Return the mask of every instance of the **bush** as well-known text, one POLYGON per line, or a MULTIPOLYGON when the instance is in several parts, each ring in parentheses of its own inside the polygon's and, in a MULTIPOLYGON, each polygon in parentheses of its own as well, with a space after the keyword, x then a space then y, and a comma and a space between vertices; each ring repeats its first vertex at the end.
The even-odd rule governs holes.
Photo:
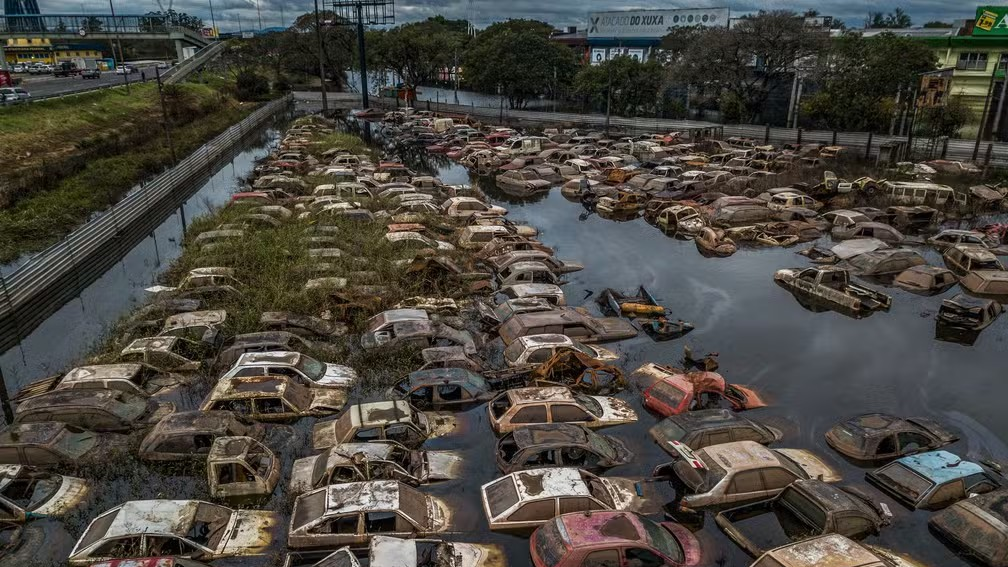
POLYGON ((255 101, 264 98, 269 92, 269 84, 267 79, 263 76, 252 71, 243 71, 236 76, 236 94, 238 99, 242 101, 255 101))

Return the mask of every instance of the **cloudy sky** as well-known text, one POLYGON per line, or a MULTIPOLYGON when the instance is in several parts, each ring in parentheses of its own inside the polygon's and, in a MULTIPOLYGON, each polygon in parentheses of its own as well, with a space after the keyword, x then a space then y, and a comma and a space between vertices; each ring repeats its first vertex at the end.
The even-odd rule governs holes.
MULTIPOLYGON (((975 4, 961 0, 698 0, 690 2, 647 0, 628 2, 616 0, 473 0, 471 9, 469 0, 395 0, 397 22, 415 21, 439 14, 449 18, 473 18, 479 27, 508 18, 531 18, 548 21, 558 27, 585 25, 587 12, 641 8, 672 8, 729 7, 733 15, 764 9, 817 10, 822 14, 841 18, 850 26, 860 26, 869 10, 889 11, 898 6, 910 14, 915 24, 937 19, 947 20, 969 18, 975 16, 975 4)), ((258 28, 260 12, 263 27, 277 26, 283 22, 288 25, 296 16, 312 9, 313 0, 259 0, 257 14, 257 0, 173 0, 173 8, 201 17, 209 24, 211 1, 216 22, 223 31, 237 30, 240 24, 243 29, 258 28)), ((42 13, 108 13, 108 0, 38 0, 42 13)), ((117 13, 139 13, 159 9, 156 0, 114 0, 117 13)), ((986 4, 1008 4, 1007 0, 994 0, 986 4)), ((170 0, 160 0, 166 9, 170 0)), ((320 5, 328 0, 320 0, 320 5)))

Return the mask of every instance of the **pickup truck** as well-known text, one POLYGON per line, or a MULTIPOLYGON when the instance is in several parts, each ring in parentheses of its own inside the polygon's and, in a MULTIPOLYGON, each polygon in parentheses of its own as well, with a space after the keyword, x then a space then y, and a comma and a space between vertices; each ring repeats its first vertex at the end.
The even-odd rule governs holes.
POLYGON ((803 269, 783 269, 776 272, 774 278, 776 283, 796 295, 802 295, 824 306, 841 311, 849 311, 856 316, 862 315, 879 310, 887 310, 891 307, 892 297, 866 287, 851 283, 848 271, 834 266, 817 266, 803 269))
POLYGON ((63 62, 56 65, 53 69, 53 77, 71 77, 79 73, 78 68, 73 63, 63 62))

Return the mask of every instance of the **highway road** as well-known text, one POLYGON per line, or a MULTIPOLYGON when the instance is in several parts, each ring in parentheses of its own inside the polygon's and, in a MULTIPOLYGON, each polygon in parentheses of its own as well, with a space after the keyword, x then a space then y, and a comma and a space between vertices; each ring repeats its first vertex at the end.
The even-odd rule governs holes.
MULTIPOLYGON (((21 87, 25 88, 34 98, 65 94, 94 89, 98 87, 124 84, 124 75, 118 75, 111 71, 102 73, 100 79, 83 79, 79 76, 57 78, 51 75, 40 75, 14 74, 22 79, 21 87)), ((153 64, 145 67, 139 67, 137 72, 129 76, 130 83, 141 82, 141 70, 148 81, 155 80, 155 68, 153 64)))

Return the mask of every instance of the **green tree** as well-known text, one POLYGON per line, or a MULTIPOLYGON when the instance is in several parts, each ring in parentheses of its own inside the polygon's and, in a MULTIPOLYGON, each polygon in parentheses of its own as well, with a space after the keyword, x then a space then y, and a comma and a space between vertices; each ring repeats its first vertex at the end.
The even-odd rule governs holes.
POLYGON ((827 31, 806 27, 803 18, 792 12, 772 11, 741 19, 733 28, 718 27, 714 28, 677 28, 663 39, 661 57, 671 81, 688 84, 706 91, 717 91, 727 117, 743 122, 752 122, 758 117, 768 98, 771 85, 790 81, 796 63, 818 56, 828 45, 827 31))
MULTIPOLYGON (((298 16, 290 28, 277 34, 275 45, 271 47, 268 42, 257 42, 252 45, 264 56, 270 48, 277 50, 277 65, 281 63, 292 71, 320 77, 319 54, 314 11, 298 16)), ((345 84, 346 71, 350 66, 355 50, 355 34, 350 25, 342 25, 338 16, 330 10, 319 11, 320 31, 322 35, 324 48, 323 55, 326 80, 339 88, 343 88, 345 84)))
POLYGON ((908 14, 901 8, 897 7, 893 12, 883 15, 883 12, 871 12, 869 21, 867 22, 867 26, 873 28, 885 28, 894 29, 909 28, 912 24, 912 20, 908 14))
POLYGON ((605 111, 607 104, 611 106, 611 111, 613 115, 632 117, 640 115, 653 115, 658 112, 661 101, 659 97, 662 86, 662 69, 660 64, 653 59, 643 63, 631 57, 621 56, 597 65, 583 66, 574 79, 574 93, 597 111, 605 111))
POLYGON ((464 75, 467 84, 478 91, 489 93, 500 93, 507 97, 510 108, 524 108, 530 100, 541 95, 554 94, 568 88, 578 68, 577 58, 572 50, 565 46, 551 41, 549 36, 554 28, 547 23, 529 20, 511 20, 491 25, 473 40, 463 59, 464 75))
POLYGON ((936 20, 925 23, 922 27, 929 29, 948 29, 954 26, 950 23, 936 20))
POLYGON ((439 16, 425 21, 406 24, 384 31, 370 32, 366 37, 369 65, 373 70, 384 69, 393 71, 401 77, 403 81, 413 86, 432 83, 437 79, 438 71, 455 65, 456 60, 462 57, 468 37, 465 31, 469 24, 463 20, 448 20, 439 16))
POLYGON ((915 129, 918 135, 931 138, 950 137, 957 137, 964 126, 974 120, 974 111, 961 97, 955 96, 949 98, 943 106, 920 108, 918 112, 916 125, 915 129))
POLYGON ((933 70, 937 62, 934 54, 927 46, 919 42, 887 32, 871 38, 865 38, 853 31, 835 39, 822 64, 815 66, 820 71, 811 78, 822 88, 804 100, 802 115, 820 127, 839 130, 882 131, 887 129, 895 108, 895 98, 900 87, 911 88, 919 82, 919 74, 933 70))

